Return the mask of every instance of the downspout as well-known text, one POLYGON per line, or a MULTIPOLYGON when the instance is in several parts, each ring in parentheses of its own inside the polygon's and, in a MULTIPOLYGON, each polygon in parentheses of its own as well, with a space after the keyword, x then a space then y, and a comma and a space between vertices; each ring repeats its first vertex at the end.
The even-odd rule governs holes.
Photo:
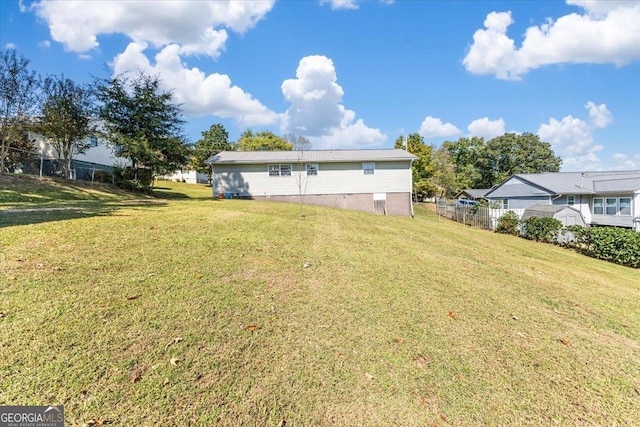
POLYGON ((409 171, 411 179, 410 194, 410 200, 411 214, 411 218, 414 218, 413 193, 413 181, 412 176, 413 178, 412 168, 412 164, 414 160, 413 157, 410 161, 410 166, 409 171))

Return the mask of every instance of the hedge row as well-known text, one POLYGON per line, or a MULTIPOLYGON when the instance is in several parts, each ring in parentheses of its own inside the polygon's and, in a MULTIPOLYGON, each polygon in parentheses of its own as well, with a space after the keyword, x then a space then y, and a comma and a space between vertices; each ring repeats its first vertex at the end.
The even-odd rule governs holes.
POLYGON ((557 244, 563 244, 573 248, 579 252, 588 256, 635 268, 640 268, 640 233, 627 229, 612 227, 589 227, 575 226, 563 227, 561 222, 553 218, 542 218, 534 217, 519 222, 517 216, 513 211, 509 211, 498 220, 496 231, 502 233, 517 235, 532 240, 557 244))

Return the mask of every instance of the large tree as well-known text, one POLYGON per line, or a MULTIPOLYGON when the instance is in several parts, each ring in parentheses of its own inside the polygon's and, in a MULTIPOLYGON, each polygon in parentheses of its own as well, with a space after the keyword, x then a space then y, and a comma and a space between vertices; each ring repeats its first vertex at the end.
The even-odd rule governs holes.
POLYGON ((209 158, 222 151, 232 150, 236 147, 228 141, 228 133, 226 129, 222 124, 218 123, 210 126, 208 130, 201 132, 202 138, 195 143, 192 153, 191 163, 194 169, 200 173, 209 175, 211 171, 211 166, 204 162, 209 158))
POLYGON ((135 170, 142 167, 150 170, 154 174, 163 174, 180 168, 187 163, 189 151, 182 132, 183 121, 181 107, 173 101, 173 92, 163 90, 158 77, 140 73, 133 76, 129 74, 121 74, 111 78, 96 80, 97 96, 101 104, 99 112, 105 138, 113 145, 118 156, 130 159, 135 170))
POLYGON ((287 151, 293 149, 293 144, 288 142, 285 138, 276 135, 270 131, 261 131, 254 134, 252 130, 246 130, 240 137, 237 142, 238 151, 266 151, 264 150, 273 151, 280 150, 287 151))
POLYGON ((451 161, 454 167, 456 192, 463 189, 478 188, 482 181, 482 177, 479 168, 479 159, 481 158, 485 143, 483 137, 475 137, 469 138, 463 137, 456 141, 446 141, 442 144, 441 148, 449 153, 451 161))
POLYGON ((44 84, 44 100, 41 111, 35 126, 36 131, 46 139, 55 149, 62 164, 62 169, 66 178, 71 178, 71 160, 78 154, 84 153, 90 146, 89 136, 95 133, 94 106, 94 97, 90 86, 77 84, 72 80, 61 76, 59 77, 46 77, 44 84))
POLYGON ((27 136, 33 118, 38 110, 39 98, 40 79, 36 72, 28 69, 29 61, 24 56, 20 55, 14 49, 0 50, 0 172, 4 172, 6 168, 6 162, 12 146, 19 152, 31 152, 34 146, 27 136))
POLYGON ((530 133, 517 134, 513 133, 507 133, 488 141, 485 145, 479 160, 479 167, 481 176, 480 187, 489 188, 503 181, 513 174, 525 173, 558 172, 563 161, 558 157, 556 157, 549 143, 541 141, 538 135, 530 133))
POLYGON ((432 159, 433 151, 433 147, 426 144, 423 137, 416 133, 412 133, 405 137, 401 136, 397 138, 394 147, 405 149, 412 154, 419 157, 412 162, 412 173, 414 194, 420 199, 427 197, 431 197, 437 193, 437 189, 430 180, 435 171, 432 159))

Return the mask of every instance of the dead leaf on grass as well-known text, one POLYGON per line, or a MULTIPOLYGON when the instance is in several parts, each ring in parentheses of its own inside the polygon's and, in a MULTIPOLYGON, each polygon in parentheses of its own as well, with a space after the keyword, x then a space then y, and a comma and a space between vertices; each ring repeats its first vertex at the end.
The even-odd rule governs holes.
POLYGON ((397 338, 393 339, 393 342, 398 343, 402 343, 403 341, 403 339, 401 338, 397 338))
POLYGON ((202 274, 199 274, 197 273, 192 276, 196 279, 201 279, 203 277, 202 274))
POLYGON ((175 357, 172 357, 170 360, 170 364, 174 366, 178 366, 178 362, 181 360, 175 357))
POLYGON ((372 380, 374 379, 374 376, 368 373, 365 373, 366 378, 371 381, 372 380))
POLYGON ((163 385, 168 385, 169 383, 169 379, 167 378, 165 378, 163 382, 163 385))
POLYGON ((281 419, 280 424, 279 422, 278 427, 284 427, 286 426, 286 422, 285 419, 281 419))
POLYGON ((559 339, 559 341, 563 344, 567 346, 570 344, 569 340, 563 339, 559 339))
POLYGON ((519 320, 519 319, 515 314, 511 313, 510 315, 513 320, 519 320))
POLYGON ((126 299, 130 301, 138 299, 141 295, 135 295, 133 296, 126 297, 128 298, 126 299))
POLYGON ((184 340, 183 339, 182 337, 177 337, 165 345, 164 349, 165 351, 169 348, 168 347, 172 345, 180 342, 184 340))
POLYGON ((86 425, 91 426, 101 426, 108 422, 106 421, 108 420, 104 419, 95 417, 90 420, 86 422, 86 425))
POLYGON ((456 316, 451 310, 450 312, 449 310, 448 315, 451 319, 456 320, 456 316))
POLYGON ((245 330, 248 330, 253 331, 261 329, 261 326, 259 325, 249 325, 245 327, 245 330))
POLYGON ((136 374, 131 375, 130 379, 130 383, 136 383, 139 379, 140 381, 141 375, 136 373, 136 374))
POLYGON ((413 356, 412 361, 419 365, 420 367, 425 368, 429 366, 430 362, 430 358, 426 356, 421 354, 416 354, 418 355, 413 356))

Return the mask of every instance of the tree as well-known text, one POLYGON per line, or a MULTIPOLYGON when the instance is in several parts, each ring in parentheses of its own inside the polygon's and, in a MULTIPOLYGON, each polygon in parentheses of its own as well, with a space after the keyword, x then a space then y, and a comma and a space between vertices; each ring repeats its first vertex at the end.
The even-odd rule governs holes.
POLYGON ((506 133, 487 142, 478 161, 481 175, 481 186, 489 188, 503 181, 513 174, 524 173, 558 172, 562 162, 560 158, 556 157, 549 143, 541 141, 538 135, 530 133, 525 133, 518 135, 514 133, 506 133))
POLYGON ((431 181, 440 191, 440 195, 449 198, 454 196, 459 190, 457 186, 455 170, 455 166, 451 158, 449 151, 442 147, 439 149, 434 151, 432 161, 435 171, 431 181))
POLYGON ((238 149, 240 151, 271 151, 280 150, 287 151, 293 149, 293 144, 289 143, 285 138, 276 135, 269 131, 260 131, 255 134, 250 130, 245 130, 237 141, 238 149))
POLYGON ((180 168, 187 163, 189 150, 182 134, 182 126, 184 122, 181 117, 182 113, 181 107, 173 102, 173 92, 161 90, 161 82, 158 77, 141 73, 137 75, 121 74, 110 79, 96 80, 97 97, 101 104, 98 115, 102 123, 104 137, 113 145, 118 156, 130 159, 135 172, 142 167, 150 170, 152 174, 163 174, 180 168))
POLYGON ((479 160, 485 147, 485 140, 481 137, 476 137, 468 138, 464 137, 455 142, 449 141, 445 141, 440 147, 448 152, 454 167, 455 179, 456 187, 455 192, 464 189, 477 188, 481 185, 482 177, 479 168, 479 160))
POLYGON ((301 135, 297 135, 293 133, 290 133, 283 136, 285 140, 292 145, 294 151, 301 151, 303 152, 311 148, 311 141, 307 138, 301 135))
POLYGON ((218 123, 210 126, 208 130, 201 132, 202 138, 195 143, 192 155, 191 163, 194 169, 200 173, 210 175, 211 170, 211 166, 204 161, 222 151, 232 150, 234 147, 228 140, 228 132, 222 124, 218 123))
POLYGON ((308 181, 310 175, 317 174, 317 169, 313 165, 306 162, 305 151, 309 149, 311 145, 309 139, 301 135, 297 135, 293 133, 289 133, 284 136, 284 138, 292 147, 297 154, 297 174, 295 175, 296 181, 299 191, 299 200, 301 216, 304 216, 303 210, 304 198, 306 194, 308 181))
POLYGON ((26 136, 33 119, 38 108, 40 79, 36 72, 28 69, 29 61, 24 56, 20 55, 13 48, 0 52, 0 172, 4 172, 6 168, 5 161, 9 155, 9 151, 12 145, 20 144, 22 149, 31 150, 33 145, 26 136))
POLYGON ((94 111, 94 98, 92 90, 89 86, 77 84, 64 76, 58 77, 46 77, 44 84, 44 92, 45 98, 35 128, 39 134, 46 138, 56 151, 61 162, 65 178, 71 178, 71 160, 78 154, 84 153, 90 146, 89 136, 95 133, 95 122, 92 118, 94 111))
POLYGON ((412 163, 412 174, 414 195, 421 199, 425 197, 431 197, 436 190, 432 183, 426 184, 427 180, 432 177, 435 171, 432 161, 433 147, 426 144, 422 136, 416 133, 408 135, 406 139, 402 136, 398 137, 395 143, 395 148, 406 148, 407 151, 418 157, 412 163))

